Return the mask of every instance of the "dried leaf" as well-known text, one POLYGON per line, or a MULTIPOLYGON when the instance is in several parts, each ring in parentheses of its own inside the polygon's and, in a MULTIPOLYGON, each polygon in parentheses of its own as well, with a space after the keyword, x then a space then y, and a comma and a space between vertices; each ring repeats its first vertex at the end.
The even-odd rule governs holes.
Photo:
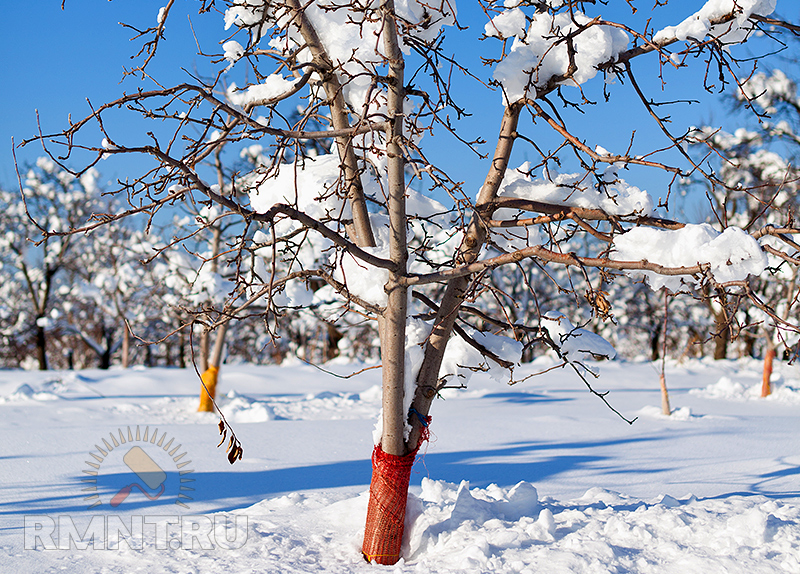
POLYGON ((229 453, 228 454, 228 460, 230 464, 234 464, 239 450, 238 444, 235 448, 231 449, 229 453))
POLYGON ((611 315, 611 309, 612 307, 610 303, 606 298, 609 293, 600 290, 588 289, 586 292, 585 297, 594 310, 595 314, 599 317, 604 320, 608 319, 611 315))
POLYGON ((219 425, 220 434, 223 437, 217 447, 219 447, 227 441, 226 449, 227 457, 230 464, 234 464, 235 460, 241 460, 243 455, 243 449, 232 428, 224 420, 220 420, 219 425), (232 436, 228 437, 228 429, 231 435, 232 436))

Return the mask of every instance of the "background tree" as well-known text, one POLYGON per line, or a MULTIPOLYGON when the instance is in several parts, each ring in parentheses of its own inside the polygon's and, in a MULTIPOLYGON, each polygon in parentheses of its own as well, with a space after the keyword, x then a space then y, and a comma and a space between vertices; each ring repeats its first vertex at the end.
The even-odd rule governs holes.
POLYGON ((17 331, 16 339, 22 338, 34 342, 33 347, 39 368, 45 371, 48 367, 47 343, 49 330, 58 316, 54 303, 60 279, 66 269, 73 265, 77 256, 86 246, 86 238, 79 235, 53 235, 48 232, 80 227, 100 210, 100 192, 97 186, 95 169, 85 170, 77 177, 47 158, 40 158, 21 181, 23 197, 17 192, 0 190, 0 255, 5 276, 10 278, 7 288, 14 286, 20 290, 6 299, 20 305, 7 313, 17 315, 9 322, 16 325, 11 331, 17 331))
POLYGON ((101 226, 86 237, 84 245, 67 271, 58 304, 60 314, 59 323, 61 331, 76 334, 96 356, 97 366, 102 369, 110 368, 114 354, 119 354, 119 363, 124 368, 128 367, 136 344, 133 333, 144 335, 151 323, 157 322, 160 318, 155 312, 160 308, 155 302, 160 299, 165 266, 162 262, 146 266, 143 261, 152 255, 152 237, 133 228, 134 220, 124 220, 113 226, 101 226))
MULTIPOLYGON (((733 224, 747 230, 780 229, 786 222, 793 225, 798 208, 797 194, 800 189, 800 174, 796 168, 800 139, 796 134, 800 121, 800 106, 795 83, 779 68, 769 73, 753 72, 734 93, 730 99, 750 112, 756 126, 753 131, 742 127, 730 133, 718 128, 706 127, 696 130, 693 135, 694 146, 705 154, 703 160, 719 174, 720 181, 705 180, 715 223, 723 228, 733 224)), ((784 320, 789 320, 797 306, 797 272, 792 260, 779 251, 773 251, 775 245, 768 241, 765 248, 770 254, 770 265, 776 272, 753 283, 760 298, 784 320)), ((784 334, 764 319, 759 310, 745 310, 741 320, 752 331, 757 331, 764 343, 762 352, 765 359, 763 397, 770 393, 769 382, 777 346, 791 347, 796 341, 796 336, 784 334)), ((718 328, 716 358, 724 358, 729 335, 731 321, 736 319, 723 306, 710 303, 718 328)))

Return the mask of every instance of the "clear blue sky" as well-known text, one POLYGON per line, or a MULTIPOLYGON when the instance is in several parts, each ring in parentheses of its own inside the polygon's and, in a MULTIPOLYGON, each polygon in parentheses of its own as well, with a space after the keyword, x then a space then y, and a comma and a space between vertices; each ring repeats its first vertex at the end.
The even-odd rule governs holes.
MULTIPOLYGON (((18 142, 37 133, 36 109, 44 132, 63 130, 70 112, 75 120, 88 114, 87 97, 96 105, 120 96, 123 90, 132 91, 139 81, 130 79, 120 84, 124 65, 128 67, 141 42, 129 40, 133 33, 117 24, 122 21, 142 27, 151 26, 165 0, 67 0, 64 12, 60 8, 61 0, 40 0, 32 2, 6 2, 0 22, 0 56, 4 69, 4 88, 0 96, 4 113, 0 128, 0 185, 16 185, 11 153, 11 136, 18 142)), ((590 146, 599 144, 613 152, 624 152, 635 129, 637 142, 667 146, 663 136, 656 130, 627 84, 611 86, 612 103, 589 108, 584 116, 566 110, 566 117, 590 146)), ((189 13, 204 49, 211 52, 219 48, 214 44, 225 37, 221 15, 197 16, 195 2, 177 0, 175 17, 170 21, 162 55, 149 70, 164 85, 185 81, 188 76, 180 68, 193 69, 195 64, 209 70, 204 58, 196 56, 195 42, 185 14, 189 13)), ((480 98, 476 83, 466 81, 455 84, 467 88, 460 101, 475 115, 463 123, 463 136, 470 139, 480 135, 491 143, 497 132, 501 113, 499 93, 490 93, 480 98)), ((482 54, 491 53, 487 42, 475 44, 486 18, 474 3, 461 2, 460 19, 471 28, 449 44, 458 57, 468 62, 471 71, 486 79, 489 71, 478 64, 476 45, 482 54)), ((453 177, 467 181, 466 190, 477 190, 488 165, 452 141, 438 139, 431 156, 442 160, 458 172, 453 177)), ((659 66, 652 54, 633 63, 641 81, 656 98, 670 99, 679 96, 681 87, 699 78, 699 69, 668 75, 671 81, 665 93, 654 76, 659 66)), ((670 108, 675 124, 699 124, 709 119, 732 120, 718 98, 705 94, 703 104, 670 108)), ((654 171, 636 170, 627 179, 648 190, 655 199, 663 194, 667 179, 654 171)), ((676 24, 700 3, 674 2, 656 14, 666 16, 665 24, 676 24)), ((98 166, 107 179, 126 175, 125 171, 134 171, 141 166, 136 163, 98 166)), ((545 149, 557 142, 550 129, 540 124, 530 132, 545 149)), ((611 0, 611 6, 598 8, 598 12, 609 18, 629 9, 623 0, 611 0)), ((538 157, 528 145, 518 145, 513 164, 538 157)), ((31 161, 42 152, 35 143, 16 153, 21 162, 31 161)), ((596 78, 589 86, 589 97, 602 101, 602 80, 596 78)), ((639 23, 650 16, 651 1, 635 3, 642 7, 637 16, 639 23)), ((490 154, 492 145, 485 145, 483 151, 490 154)), ((577 99, 576 89, 566 92, 577 99)), ((745 121, 742 115, 732 121, 745 121)))
MULTIPOLYGON (((87 98, 97 105, 120 96, 123 90, 132 90, 136 83, 130 79, 122 83, 123 67, 131 67, 130 57, 138 51, 142 42, 129 40, 134 33, 119 25, 120 21, 144 27, 153 25, 164 0, 119 0, 112 2, 96 0, 66 0, 65 10, 60 10, 61 0, 39 0, 35 2, 5 2, 0 23, 0 59, 3 63, 4 88, 0 94, 0 103, 4 112, 0 128, 0 183, 7 185, 16 182, 11 155, 11 137, 17 143, 38 133, 37 115, 44 131, 58 131, 67 127, 69 113, 75 120, 90 113, 87 98)), ((191 56, 180 63, 160 60, 153 65, 157 77, 178 77, 180 64, 191 69, 194 60, 194 42, 186 20, 167 34, 166 48, 173 53, 182 50, 191 56)), ((31 144, 16 152, 19 161, 30 161, 41 154, 41 147, 31 144)), ((188 4, 183 0, 179 0, 176 4, 188 4)))

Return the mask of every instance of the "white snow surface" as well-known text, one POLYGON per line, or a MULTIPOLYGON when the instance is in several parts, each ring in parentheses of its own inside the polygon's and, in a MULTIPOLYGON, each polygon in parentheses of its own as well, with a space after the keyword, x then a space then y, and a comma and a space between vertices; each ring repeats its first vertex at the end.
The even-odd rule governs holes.
MULTIPOLYGON (((624 415, 641 417, 630 427, 592 396, 578 379, 561 368, 510 387, 477 373, 466 391, 449 390, 433 407, 432 441, 425 445, 413 470, 402 561, 390 568, 366 564, 360 554, 370 474, 371 430, 380 407, 380 370, 369 370, 349 379, 334 378, 308 366, 279 367, 223 366, 220 379, 221 405, 244 447, 244 459, 230 467, 218 443, 217 416, 196 412, 198 381, 193 369, 144 369, 68 372, 0 371, 0 432, 4 438, 0 478, 0 572, 146 573, 329 573, 390 571, 394 573, 647 573, 724 572, 731 574, 800 572, 800 493, 797 488, 800 379, 798 367, 778 362, 773 380, 775 395, 762 401, 746 391, 760 384, 761 362, 690 360, 681 365, 668 362, 666 378, 675 412, 671 418, 659 414, 658 364, 599 362, 600 378, 592 382, 624 415), (175 439, 193 476, 185 508, 174 505, 174 493, 151 502, 135 489, 118 508, 107 503, 117 486, 137 480, 120 458, 130 445, 109 449, 96 471, 101 505, 89 511, 85 481, 92 455, 129 429, 175 439), (118 549, 102 549, 107 540, 100 535, 98 548, 75 549, 94 516, 123 525, 145 517, 140 549, 132 550, 123 538, 118 549), (158 519, 164 532, 174 536, 178 524, 197 535, 156 548, 158 519), (41 543, 69 543, 69 531, 55 530, 59 519, 75 526, 71 549, 42 549, 41 543), (39 527, 39 549, 25 549, 25 519, 39 527), (227 543, 209 526, 214 518, 228 520, 227 543)), ((521 376, 543 371, 557 363, 545 357, 521 368, 521 376)), ((366 365, 326 365, 327 369, 346 375, 366 365)), ((154 460, 163 449, 144 441, 138 443, 154 460)), ((167 484, 178 475, 173 466, 167 468, 167 484)))
MULTIPOLYGON (((702 263, 710 264, 712 274, 717 282, 723 282, 743 280, 749 275, 757 276, 764 271, 768 263, 766 254, 755 239, 740 228, 731 226, 720 233, 707 224, 690 224, 678 230, 672 230, 638 227, 615 237, 612 259, 623 261, 638 261, 645 260, 668 267, 690 267, 702 263)), ((695 282, 691 276, 673 276, 659 275, 649 271, 632 270, 625 273, 633 277, 644 277, 653 290, 665 287, 674 292, 680 291, 685 282, 691 284, 695 282)))

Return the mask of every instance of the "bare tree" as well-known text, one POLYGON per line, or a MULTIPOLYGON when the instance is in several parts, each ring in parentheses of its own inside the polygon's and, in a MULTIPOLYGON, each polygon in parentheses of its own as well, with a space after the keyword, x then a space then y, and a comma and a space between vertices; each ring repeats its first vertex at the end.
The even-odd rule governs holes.
POLYGON ((48 232, 78 227, 87 222, 101 203, 94 170, 86 170, 78 178, 47 158, 40 158, 34 167, 25 171, 24 180, 20 180, 21 199, 18 192, 0 190, 0 258, 9 278, 4 287, 12 289, 15 284, 21 291, 9 295, 7 299, 25 303, 15 314, 24 317, 26 337, 34 341, 35 357, 41 370, 48 369, 48 329, 55 323, 54 302, 59 278, 74 262, 85 241, 84 237, 69 235, 50 235, 48 232))
MULTIPOLYGON (((759 234, 758 230, 779 228, 787 221, 796 219, 800 174, 797 167, 799 137, 796 133, 800 116, 800 100, 795 82, 780 69, 775 69, 768 74, 760 71, 750 74, 738 89, 729 98, 731 104, 745 109, 755 129, 741 127, 730 132, 714 127, 699 128, 692 133, 693 146, 703 153, 706 164, 716 166, 722 183, 707 179, 702 183, 711 202, 712 218, 721 226, 735 225, 759 234)), ((798 301, 797 268, 781 251, 772 252, 774 246, 767 242, 764 249, 770 254, 770 265, 775 270, 771 275, 753 282, 753 290, 786 321, 794 314, 798 301)), ((792 345, 768 322, 759 322, 750 329, 760 333, 764 341, 764 371, 762 397, 770 394, 770 378, 777 347, 792 345)), ((713 305, 712 310, 718 326, 716 358, 724 358, 730 331, 731 314, 723 305, 713 305)))
MULTIPOLYGON (((537 2, 510 8, 493 1, 480 5, 489 17, 484 34, 498 40, 500 53, 486 60, 493 77, 482 82, 446 52, 444 27, 463 34, 452 2, 321 2, 228 0, 222 11, 230 35, 210 61, 219 65, 210 79, 135 90, 99 107, 61 133, 38 137, 61 163, 88 152, 91 166, 108 155, 145 154, 156 161, 152 170, 120 184, 118 192, 131 206, 109 220, 143 210, 154 212, 176 202, 213 204, 243 225, 224 255, 236 284, 214 327, 263 306, 267 326, 302 296, 309 281, 325 281, 330 292, 338 294, 341 313, 356 311, 379 325, 383 382, 382 419, 373 456, 373 475, 363 551, 367 559, 390 565, 399 559, 410 467, 429 430, 431 402, 454 378, 462 384, 470 369, 514 368, 528 337, 547 344, 583 378, 582 356, 614 354, 600 337, 575 327, 560 313, 548 313, 535 325, 521 325, 502 315, 493 317, 472 304, 491 286, 485 279, 491 271, 529 258, 545 273, 554 265, 570 269, 570 289, 606 317, 612 305, 599 285, 625 274, 646 278, 653 288, 704 291, 732 309, 748 298, 780 326, 789 327, 756 296, 747 277, 764 271, 765 257, 754 236, 732 226, 723 233, 658 217, 648 195, 625 181, 619 173, 630 168, 664 171, 676 181, 697 173, 724 186, 718 176, 685 153, 686 133, 672 133, 656 102, 643 92, 633 62, 650 58, 653 70, 706 62, 706 86, 684 87, 688 97, 701 97, 714 78, 740 85, 734 48, 762 26, 770 38, 792 26, 770 16, 770 2, 711 2, 682 23, 654 33, 649 20, 641 32, 623 22, 584 15, 594 2, 537 2), (454 74, 474 78, 474 90, 493 90, 503 108, 488 171, 475 201, 454 169, 445 170, 426 155, 422 140, 442 131, 463 142, 462 156, 481 143, 461 137, 451 116, 465 113, 452 81, 454 74), (586 84, 596 76, 623 81, 663 133, 663 141, 612 153, 585 141, 577 115, 592 105, 586 84), (204 162, 222 147, 248 146, 259 140, 269 160, 243 174, 232 172, 226 185, 213 184, 204 162), (132 111, 155 123, 147 135, 111 130, 110 117, 132 111), (515 145, 525 145, 539 160, 513 168, 510 164, 515 145), (332 153, 311 153, 304 141, 333 138, 332 153), (253 81, 246 86, 224 85, 222 80, 245 68, 253 81), (544 129, 558 141, 553 151, 539 145, 544 129), (676 259, 658 247, 675 242, 684 247, 676 259), (103 132, 102 146, 85 133, 91 124, 103 132), (558 174, 562 162, 576 171, 558 174), (480 331, 475 316, 492 329, 480 331)), ((175 5, 172 0, 159 13, 157 25, 144 31, 143 63, 131 72, 147 80, 147 65, 155 56, 175 5)), ((793 221, 783 213, 784 227, 758 230, 781 241, 793 261, 793 221)), ((217 11, 215 1, 200 1, 200 14, 217 11)), ((231 462, 242 453, 238 445, 229 454, 231 462)))

